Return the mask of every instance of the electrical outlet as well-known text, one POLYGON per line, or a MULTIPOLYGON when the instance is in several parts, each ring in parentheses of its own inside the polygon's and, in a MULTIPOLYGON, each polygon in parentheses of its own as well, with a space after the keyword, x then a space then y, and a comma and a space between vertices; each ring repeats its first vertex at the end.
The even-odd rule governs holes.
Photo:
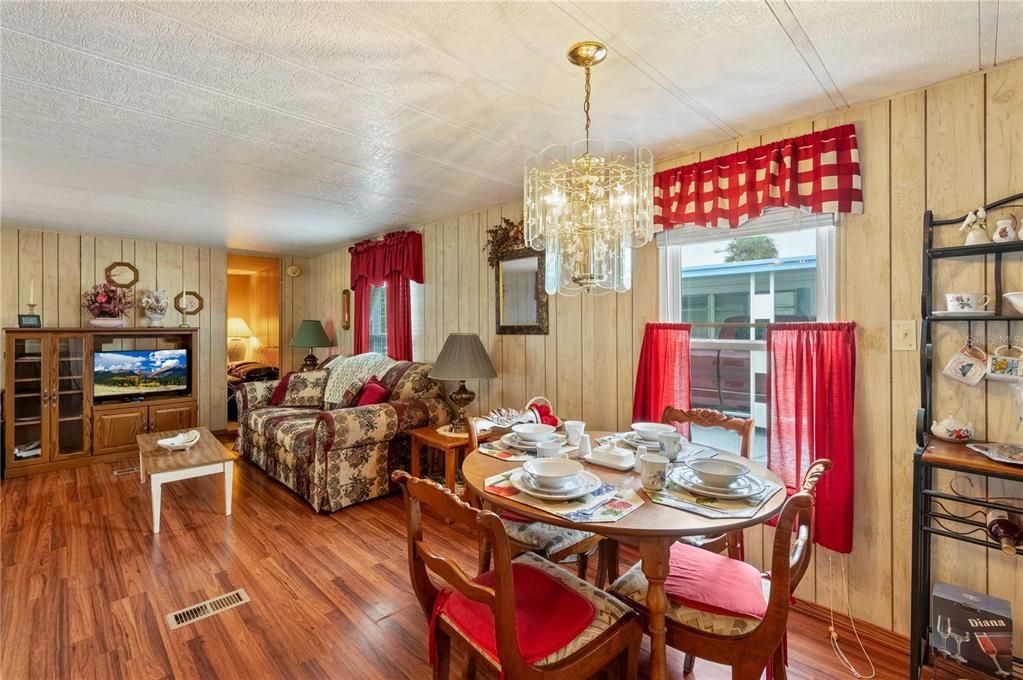
POLYGON ((915 320, 897 320, 892 322, 892 349, 895 351, 913 351, 917 350, 917 326, 915 320))

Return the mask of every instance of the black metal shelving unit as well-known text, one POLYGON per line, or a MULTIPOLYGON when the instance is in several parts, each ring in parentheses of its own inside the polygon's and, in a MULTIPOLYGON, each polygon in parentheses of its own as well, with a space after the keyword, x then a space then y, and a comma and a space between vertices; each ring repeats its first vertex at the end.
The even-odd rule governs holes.
MULTIPOLYGON (((965 542, 993 550, 1000 550, 1000 545, 984 538, 959 534, 941 526, 953 522, 968 529, 981 529, 984 525, 979 521, 950 516, 938 505, 943 501, 952 501, 983 509, 1000 509, 1017 513, 1019 508, 982 499, 968 499, 939 491, 933 487, 935 470, 970 473, 990 478, 1023 482, 1023 467, 996 463, 960 444, 932 440, 928 428, 933 412, 933 324, 945 322, 967 322, 968 337, 972 337, 973 323, 1008 323, 1011 331, 1012 322, 1023 322, 1023 314, 1003 313, 1002 264, 1003 254, 1023 252, 1023 241, 966 246, 934 247, 935 228, 961 224, 967 216, 936 221, 931 211, 926 211, 923 222, 923 265, 922 269, 920 371, 921 405, 917 415, 917 448, 914 454, 911 619, 911 679, 917 680, 924 667, 931 664, 930 633, 931 543, 934 536, 965 542), (934 263, 937 259, 994 256, 994 316, 932 315, 934 263)), ((1023 201, 1023 193, 1017 193, 984 206, 987 212, 1023 201)), ((1018 676, 1023 670, 1023 657, 1013 656, 1014 671, 1018 676)))

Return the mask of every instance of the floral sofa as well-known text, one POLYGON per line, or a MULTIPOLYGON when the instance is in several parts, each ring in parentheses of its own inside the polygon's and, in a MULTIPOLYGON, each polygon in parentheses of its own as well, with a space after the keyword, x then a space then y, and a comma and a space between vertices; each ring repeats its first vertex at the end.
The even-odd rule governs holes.
POLYGON ((350 357, 338 357, 320 365, 323 371, 291 374, 303 391, 296 405, 270 406, 271 400, 281 381, 246 383, 236 392, 239 425, 236 450, 277 480, 307 500, 317 512, 333 512, 350 505, 389 494, 391 471, 409 466, 409 430, 424 426, 447 424, 451 415, 438 382, 429 378, 430 364, 394 361, 380 354, 370 353, 350 357), (375 376, 391 393, 386 402, 367 406, 346 406, 356 395, 357 387, 375 376), (312 384, 326 381, 325 387, 312 384))

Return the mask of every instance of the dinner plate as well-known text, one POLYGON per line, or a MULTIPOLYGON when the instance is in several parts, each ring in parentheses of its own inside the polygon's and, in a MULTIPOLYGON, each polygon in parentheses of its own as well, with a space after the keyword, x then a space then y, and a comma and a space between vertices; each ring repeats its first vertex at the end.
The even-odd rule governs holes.
POLYGON ((621 439, 630 445, 634 447, 642 445, 648 448, 653 448, 660 450, 661 446, 660 442, 655 440, 647 440, 642 438, 637 433, 629 431, 621 434, 621 439))
POLYGON ((968 448, 998 462, 1016 465, 1023 465, 1023 446, 1011 444, 997 443, 991 443, 989 444, 967 444, 968 448))
POLYGON ((692 493, 713 498, 729 500, 738 500, 753 496, 763 491, 764 485, 758 478, 747 475, 743 480, 747 482, 745 486, 739 488, 725 489, 709 487, 699 482, 692 473, 686 470, 679 470, 672 476, 672 481, 692 493))
MULTIPOLYGON (((536 443, 526 442, 522 440, 514 433, 508 433, 501 437, 500 442, 505 445, 512 448, 523 451, 536 451, 536 443)), ((555 434, 553 438, 564 444, 566 440, 565 435, 555 434)))
POLYGON ((556 488, 546 487, 542 485, 529 473, 524 471, 520 481, 532 491, 542 493, 547 493, 560 496, 570 495, 581 489, 585 488, 587 481, 580 475, 574 475, 570 482, 561 487, 556 488))
POLYGON ((523 470, 516 470, 508 480, 514 488, 526 494, 542 500, 557 501, 567 501, 582 497, 599 488, 604 483, 595 475, 587 471, 580 473, 585 482, 581 487, 567 493, 559 493, 548 490, 538 491, 522 480, 528 476, 523 470))

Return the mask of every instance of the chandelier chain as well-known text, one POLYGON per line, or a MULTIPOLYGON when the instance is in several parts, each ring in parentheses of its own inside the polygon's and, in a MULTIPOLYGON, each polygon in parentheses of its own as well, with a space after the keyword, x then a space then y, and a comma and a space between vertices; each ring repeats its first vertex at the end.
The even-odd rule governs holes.
POLYGON ((589 134, 591 122, 590 113, 590 103, 591 85, 590 81, 591 67, 587 64, 585 67, 585 94, 583 108, 585 116, 585 153, 589 154, 589 134))

